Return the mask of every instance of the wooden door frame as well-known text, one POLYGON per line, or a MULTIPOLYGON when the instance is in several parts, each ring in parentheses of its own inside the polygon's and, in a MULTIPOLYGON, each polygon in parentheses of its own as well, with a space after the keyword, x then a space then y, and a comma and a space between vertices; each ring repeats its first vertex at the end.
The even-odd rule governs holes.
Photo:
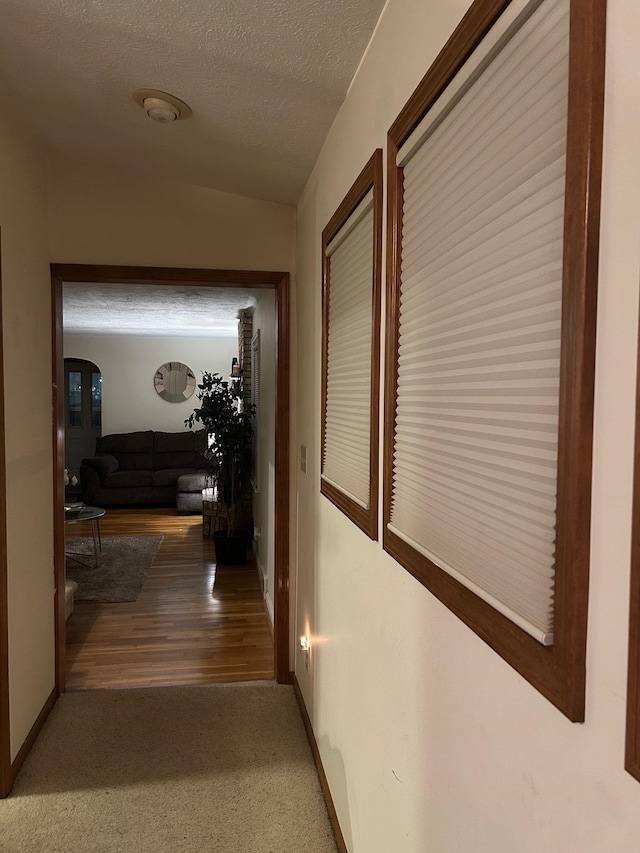
POLYGON ((280 683, 291 683, 289 655, 289 525, 290 357, 290 289, 289 272, 230 270, 72 264, 51 263, 52 299, 53 428, 54 480, 54 538, 56 593, 55 598, 56 672, 56 692, 61 693, 65 690, 66 640, 64 581, 64 407, 62 290, 64 282, 88 282, 104 284, 139 284, 262 288, 276 291, 276 403, 274 549, 275 585, 274 610, 274 665, 276 680, 280 683))
MULTIPOLYGON (((8 620, 8 582, 7 557, 6 492, 6 453, 4 439, 0 444, 0 798, 7 796, 11 788, 13 780, 11 754, 9 682, 9 643, 8 620)), ((0 435, 5 436, 4 397, 5 399, 2 310, 2 280, 0 263, 0 435)))

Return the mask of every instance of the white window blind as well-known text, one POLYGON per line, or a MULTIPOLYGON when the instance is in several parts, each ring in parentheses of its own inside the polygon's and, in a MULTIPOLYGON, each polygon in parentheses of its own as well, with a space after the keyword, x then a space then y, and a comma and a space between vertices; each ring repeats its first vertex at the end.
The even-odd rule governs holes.
POLYGON ((329 291, 327 339, 327 364, 325 426, 322 468, 322 478, 364 508, 369 509, 370 493, 370 431, 374 224, 373 191, 370 191, 327 247, 329 291))
POLYGON ((545 0, 541 3, 514 2, 399 152, 399 164, 404 166, 397 394, 390 530, 544 644, 552 644, 565 170, 569 41, 568 0, 545 0))

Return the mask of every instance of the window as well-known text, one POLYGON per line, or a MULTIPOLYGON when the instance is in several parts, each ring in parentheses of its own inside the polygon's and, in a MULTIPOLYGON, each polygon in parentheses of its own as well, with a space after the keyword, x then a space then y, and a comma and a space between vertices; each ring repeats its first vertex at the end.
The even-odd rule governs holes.
POLYGON ((323 269, 322 453, 321 492, 373 539, 377 539, 378 487, 379 340, 382 220, 382 151, 378 149, 358 177, 324 230, 322 235, 323 269))
POLYGON ((72 371, 68 373, 68 395, 67 400, 68 426, 72 428, 77 427, 82 427, 82 376, 80 372, 76 371, 72 371))
POLYGON ((100 429, 102 425, 102 377, 100 372, 92 372, 91 377, 92 384, 91 405, 91 425, 95 428, 100 429))
POLYGON ((385 403, 384 548, 574 721, 583 718, 590 508, 591 448, 604 53, 604 0, 514 0, 510 3, 476 0, 389 132, 390 269, 387 286, 387 379, 385 403))

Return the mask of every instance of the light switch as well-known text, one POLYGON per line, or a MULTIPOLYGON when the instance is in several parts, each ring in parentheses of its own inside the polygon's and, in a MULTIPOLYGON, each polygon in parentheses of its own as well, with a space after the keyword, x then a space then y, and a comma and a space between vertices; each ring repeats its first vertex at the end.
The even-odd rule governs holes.
POLYGON ((301 444, 300 449, 300 469, 303 473, 307 473, 307 447, 301 444))

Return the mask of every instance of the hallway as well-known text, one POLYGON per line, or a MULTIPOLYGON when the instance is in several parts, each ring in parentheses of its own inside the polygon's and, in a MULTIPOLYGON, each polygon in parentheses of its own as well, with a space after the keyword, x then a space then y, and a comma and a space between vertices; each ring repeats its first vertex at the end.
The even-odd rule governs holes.
POLYGON ((84 691, 64 694, 51 714, 16 781, 12 794, 0 803, 1 846, 3 853, 125 853, 302 853, 335 853, 335 845, 306 735, 292 688, 271 682, 111 691, 84 691))

